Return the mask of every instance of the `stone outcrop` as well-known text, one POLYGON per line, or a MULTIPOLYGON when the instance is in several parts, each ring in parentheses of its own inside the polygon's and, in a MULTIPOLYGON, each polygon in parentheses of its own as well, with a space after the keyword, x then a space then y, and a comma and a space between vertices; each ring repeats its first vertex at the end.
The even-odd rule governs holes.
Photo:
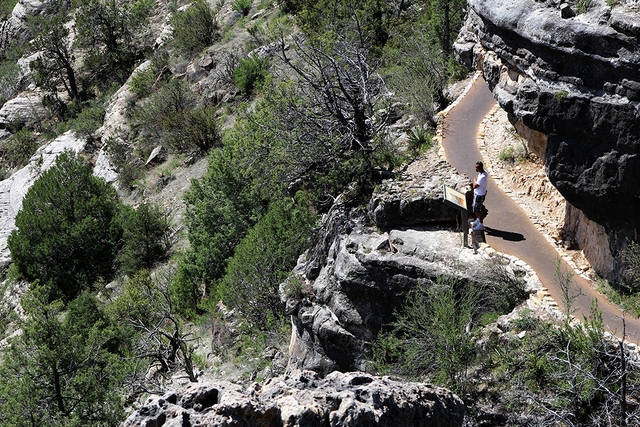
MULTIPOLYGON (((296 271, 304 275, 311 289, 307 298, 287 300, 288 311, 292 316, 293 329, 290 350, 290 369, 310 369, 325 375, 335 370, 346 372, 356 370, 367 371, 371 353, 371 344, 376 338, 383 324, 387 324, 395 319, 395 312, 401 308, 410 289, 435 282, 440 275, 456 276, 463 280, 490 281, 488 259, 474 254, 472 249, 462 247, 463 236, 461 231, 455 231, 455 222, 446 224, 399 227, 383 233, 368 221, 371 215, 358 208, 351 209, 344 200, 338 199, 323 221, 314 249, 299 261, 296 271)), ((429 205, 443 204, 440 183, 438 192, 430 192, 430 186, 414 188, 416 200, 425 199, 429 205)), ((469 179, 457 174, 452 168, 441 165, 438 177, 448 182, 468 185, 469 179)), ((530 291, 539 288, 540 284, 536 275, 529 271, 524 273, 530 291)), ((506 260, 508 270, 523 270, 514 264, 514 260, 506 260)), ((381 185, 391 187, 396 184, 391 180, 381 185)), ((437 163, 435 151, 431 151, 432 161, 437 163)))
POLYGON ((4 129, 9 125, 18 123, 22 125, 32 126, 42 122, 49 116, 49 112, 42 106, 42 97, 36 94, 28 93, 30 94, 23 94, 8 101, 3 104, 0 109, 0 129, 4 129))
POLYGON ((225 426, 304 427, 324 426, 363 427, 377 426, 384 427, 462 427, 465 408, 462 400, 445 389, 420 383, 402 383, 361 373, 334 373, 321 380, 315 372, 297 371, 288 376, 273 378, 262 385, 253 384, 246 391, 240 386, 225 382, 194 385, 182 391, 170 392, 162 396, 152 396, 123 423, 121 427, 161 426, 166 427, 221 427, 225 426))
POLYGON ((21 0, 16 3, 10 16, 5 20, 0 22, 0 52, 4 52, 9 47, 10 43, 15 42, 22 44, 28 40, 30 34, 26 26, 25 21, 28 16, 35 16, 41 13, 45 6, 46 2, 42 2, 37 0, 21 0))
MULTIPOLYGON (((634 238, 640 223, 640 75, 640 9, 624 4, 609 8, 604 0, 593 0, 586 12, 571 17, 557 1, 511 0, 470 0, 467 20, 456 45, 459 61, 483 71, 484 77, 498 102, 509 114, 517 129, 526 136, 527 129, 537 136, 534 151, 542 155, 550 180, 572 206, 584 212, 585 217, 606 229, 607 242, 600 241, 617 261, 611 263, 611 269, 597 272, 613 280, 620 274, 619 250, 625 246, 626 238, 634 238)), ((578 11, 575 2, 566 2, 574 12, 578 11)))
POLYGON ((471 189, 469 178, 455 173, 449 164, 435 156, 423 156, 414 163, 420 163, 420 168, 412 164, 405 170, 399 173, 396 179, 383 181, 376 189, 369 203, 370 216, 377 226, 382 228, 442 222, 455 222, 460 216, 457 210, 443 203, 444 194, 443 185, 464 193, 471 189))

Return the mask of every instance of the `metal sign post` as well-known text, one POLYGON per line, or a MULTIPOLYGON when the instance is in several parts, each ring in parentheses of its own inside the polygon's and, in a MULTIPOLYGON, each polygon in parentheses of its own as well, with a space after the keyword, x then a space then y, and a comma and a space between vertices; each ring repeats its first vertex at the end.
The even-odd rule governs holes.
POLYGON ((443 185, 444 193, 444 202, 445 204, 461 211, 462 215, 463 240, 463 244, 465 247, 469 247, 468 240, 468 233, 469 229, 468 216, 468 211, 466 197, 464 194, 457 191, 452 188, 443 185))

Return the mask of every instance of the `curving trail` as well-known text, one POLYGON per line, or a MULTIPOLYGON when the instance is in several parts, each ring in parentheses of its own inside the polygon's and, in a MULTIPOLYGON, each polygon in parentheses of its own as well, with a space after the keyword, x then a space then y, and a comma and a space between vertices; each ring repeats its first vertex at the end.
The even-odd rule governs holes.
MULTIPOLYGON (((521 207, 499 188, 489 174, 488 185, 488 192, 485 204, 490 213, 484 221, 487 243, 497 251, 515 256, 527 263, 536 272, 544 287, 548 289, 550 296, 561 305, 563 300, 560 289, 555 278, 555 263, 559 256, 555 248, 538 230, 521 207)), ((484 80, 480 77, 474 82, 472 87, 462 100, 445 116, 443 128, 443 146, 449 163, 461 173, 465 173, 472 179, 475 175, 474 165, 476 161, 481 160, 481 155, 476 142, 478 125, 496 102, 484 80)), ((592 283, 578 275, 574 275, 572 281, 574 286, 579 288, 582 294, 578 297, 573 305, 575 317, 581 319, 589 314, 591 301, 597 299, 599 307, 602 311, 603 320, 608 331, 622 337, 625 329, 620 308, 610 303, 594 289, 592 283)), ((626 315, 626 341, 637 344, 640 340, 640 320, 626 315)), ((574 271, 567 263, 561 260, 561 271, 574 271)))

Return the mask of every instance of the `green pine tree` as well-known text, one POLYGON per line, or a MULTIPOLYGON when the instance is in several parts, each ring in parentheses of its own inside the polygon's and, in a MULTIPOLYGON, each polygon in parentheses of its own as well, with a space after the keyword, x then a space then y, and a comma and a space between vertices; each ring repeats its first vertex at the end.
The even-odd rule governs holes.
POLYGON ((59 156, 53 166, 42 174, 25 195, 21 211, 16 216, 16 228, 9 237, 8 243, 15 269, 28 281, 38 280, 49 287, 52 299, 59 298, 69 301, 100 278, 110 279, 114 272, 114 261, 122 234, 119 216, 120 204, 115 189, 103 180, 94 176, 90 168, 74 153, 67 151, 59 156))
POLYGON ((67 312, 63 312, 63 304, 59 301, 48 303, 48 292, 39 287, 21 299, 28 316, 21 324, 22 334, 13 340, 3 357, 3 362, 0 368, 0 418, 4 426, 26 427, 43 426, 116 426, 123 418, 122 392, 120 388, 130 371, 123 349, 127 348, 125 335, 109 318, 95 297, 87 293, 82 294, 69 304, 67 312))

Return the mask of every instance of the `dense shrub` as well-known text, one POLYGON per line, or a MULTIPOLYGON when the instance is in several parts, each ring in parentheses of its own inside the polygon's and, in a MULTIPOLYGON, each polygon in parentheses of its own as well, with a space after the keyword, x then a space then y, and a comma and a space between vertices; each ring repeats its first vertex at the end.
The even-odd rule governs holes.
POLYGON ((171 16, 170 21, 173 28, 173 44, 179 52, 186 56, 193 56, 207 47, 212 45, 217 37, 218 27, 213 14, 207 2, 203 0, 197 0, 184 11, 177 11, 171 16))
POLYGON ((237 87, 241 89, 243 93, 248 95, 261 86, 264 82, 268 73, 269 65, 269 60, 266 58, 259 58, 254 56, 250 56, 241 60, 238 66, 234 71, 234 81, 237 87))
POLYGON ((105 107, 98 101, 96 102, 88 102, 78 107, 80 110, 75 117, 68 121, 68 127, 73 130, 78 137, 86 139, 90 139, 94 137, 94 134, 97 129, 102 126, 105 113, 105 107))
POLYGON ((115 189, 103 180, 94 176, 90 167, 74 153, 67 151, 58 156, 54 165, 42 174, 25 195, 21 211, 16 215, 16 228, 7 239, 14 267, 27 280, 38 280, 49 288, 53 297, 69 301, 99 278, 109 279, 114 273, 113 264, 122 233, 119 217, 120 204, 115 189))
POLYGON ((36 151, 39 146, 39 141, 37 136, 31 131, 27 129, 21 129, 15 133, 6 141, 2 145, 1 150, 3 154, 3 157, 10 167, 15 168, 19 168, 25 166, 36 151))
POLYGON ((485 264, 484 277, 476 282, 445 276, 438 277, 434 282, 429 281, 411 290, 402 309, 397 314, 397 318, 378 338, 375 354, 383 369, 413 377, 418 376, 425 377, 459 391, 468 388, 467 369, 475 359, 476 353, 474 332, 489 318, 494 319, 499 315, 509 312, 526 298, 525 285, 521 272, 508 270, 497 261, 489 261, 485 264))
POLYGON ((143 57, 143 51, 149 44, 145 43, 144 34, 148 28, 148 21, 155 4, 154 0, 137 0, 131 1, 73 0, 76 6, 75 17, 75 34, 74 47, 83 49, 83 84, 94 91, 103 91, 114 83, 118 86, 125 82, 131 73, 137 60, 143 57))
POLYGON ((159 206, 143 203, 136 209, 125 209, 123 217, 123 246, 117 258, 124 272, 130 275, 142 269, 150 269, 167 254, 169 248, 168 233, 170 227, 167 216, 159 206))
POLYGON ((14 0, 0 0, 0 20, 4 20, 10 17, 12 11, 16 4, 14 0))
POLYGON ((408 112, 432 123, 435 113, 445 103, 443 93, 448 81, 445 58, 435 40, 429 38, 421 33, 395 37, 384 49, 384 61, 386 65, 383 71, 386 77, 386 82, 390 88, 395 93, 396 99, 407 105, 408 112))
POLYGON ((316 220, 305 203, 295 204, 292 200, 287 199, 272 203, 267 213, 248 233, 236 249, 233 257, 229 262, 225 275, 221 282, 219 292, 222 298, 231 308, 235 309, 250 321, 251 325, 260 328, 269 327, 269 320, 284 316, 284 305, 279 294, 279 286, 287 277, 294 266, 297 258, 304 249, 316 220))
POLYGON ((28 315, 18 323, 22 333, 16 336, 5 350, 0 371, 0 416, 3 425, 26 427, 35 425, 60 427, 89 425, 103 427, 119 425, 124 416, 122 389, 124 380, 131 371, 130 358, 126 352, 127 338, 122 329, 118 328, 106 314, 102 305, 94 296, 84 293, 70 303, 65 313, 59 301, 49 303, 46 293, 40 293, 41 289, 34 289, 22 298, 22 305, 28 315))
POLYGON ((381 359, 395 363, 399 371, 412 376, 428 375, 434 380, 451 388, 460 390, 466 381, 465 373, 475 354, 474 338, 466 332, 468 325, 473 323, 476 308, 480 300, 480 290, 475 283, 461 283, 452 277, 438 277, 437 283, 427 283, 411 290, 406 300, 406 304, 394 323, 391 331, 381 335, 377 354, 381 359))
POLYGON ((626 276, 629 287, 632 291, 637 291, 640 287, 640 245, 635 241, 632 240, 627 242, 626 248, 621 253, 621 258, 626 270, 626 276))
POLYGON ((144 98, 151 95, 153 92, 153 87, 156 81, 156 75, 155 70, 151 67, 136 73, 132 75, 129 85, 130 91, 140 98, 144 98))
POLYGON ((433 135, 423 127, 419 126, 411 130, 407 133, 408 137, 408 147, 412 152, 417 153, 423 150, 427 150, 431 148, 433 135))
POLYGON ((576 7, 576 12, 577 14, 581 14, 586 13, 589 8, 591 4, 591 0, 578 0, 575 7, 576 7))
MULTIPOLYGON (((278 195, 285 194, 290 184, 297 182, 310 192, 315 200, 330 200, 356 181, 358 189, 366 188, 370 182, 372 165, 384 164, 383 156, 391 151, 386 151, 387 141, 378 136, 367 142, 372 149, 351 149, 354 130, 342 128, 342 123, 331 115, 338 110, 327 111, 328 105, 314 109, 324 101, 316 98, 314 94, 300 94, 298 82, 289 81, 272 87, 265 83, 261 99, 246 116, 246 120, 239 120, 227 139, 233 139, 240 156, 239 160, 260 192, 278 195)), ((374 118, 366 123, 374 123, 374 118)), ((337 98, 343 95, 334 94, 337 98)))
POLYGON ((212 106, 206 105, 200 107, 185 111, 181 125, 176 127, 169 133, 168 138, 170 147, 180 152, 195 151, 199 153, 205 153, 217 146, 221 143, 221 135, 217 115, 217 109, 212 106))
POLYGON ((118 174, 118 182, 122 188, 127 189, 131 188, 137 179, 138 180, 142 175, 142 171, 139 159, 134 155, 132 147, 124 141, 114 138, 109 138, 105 144, 105 150, 109 157, 111 162, 118 174))
POLYGON ((134 113, 135 122, 139 125, 142 131, 142 138, 146 144, 166 144, 169 149, 178 152, 193 152, 204 153, 219 144, 221 139, 217 117, 217 109, 207 105, 200 105, 195 95, 185 81, 174 79, 165 84, 160 90, 149 97, 134 113))
POLYGON ((191 187, 185 196, 188 233, 190 247, 181 261, 176 278, 171 288, 172 293, 183 312, 188 309, 194 309, 202 295, 201 289, 207 289, 222 276, 225 270, 227 259, 233 255, 234 248, 243 238, 248 230, 257 222, 264 212, 262 201, 247 178, 246 171, 240 165, 233 149, 228 147, 211 151, 206 175, 200 180, 194 180, 191 187))
POLYGON ((246 16, 249 12, 251 8, 251 0, 234 0, 232 4, 232 10, 241 12, 243 14, 242 15, 246 16))

